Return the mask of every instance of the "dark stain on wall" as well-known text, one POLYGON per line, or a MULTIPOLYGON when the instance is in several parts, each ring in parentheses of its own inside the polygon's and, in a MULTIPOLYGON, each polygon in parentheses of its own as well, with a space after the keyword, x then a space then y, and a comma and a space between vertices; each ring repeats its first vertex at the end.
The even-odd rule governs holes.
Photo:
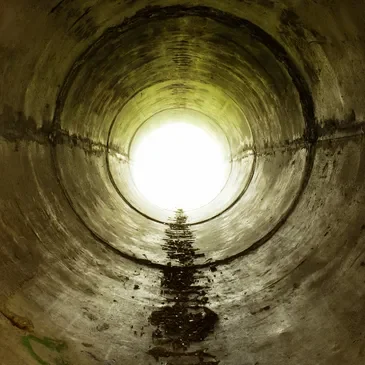
POLYGON ((25 317, 20 316, 12 312, 6 308, 2 308, 4 309, 0 309, 0 314, 2 314, 13 326, 25 331, 29 332, 33 332, 34 330, 34 326, 31 320, 25 317))
POLYGON ((47 142, 48 134, 50 131, 51 123, 48 121, 43 121, 43 126, 39 129, 35 120, 31 117, 27 117, 23 112, 19 112, 15 110, 9 105, 5 105, 0 115, 0 136, 6 140, 10 142, 18 142, 22 140, 27 141, 36 141, 43 144, 47 142))
POLYGON ((59 9, 66 0, 61 0, 50 10, 49 14, 53 14, 54 13, 59 9))

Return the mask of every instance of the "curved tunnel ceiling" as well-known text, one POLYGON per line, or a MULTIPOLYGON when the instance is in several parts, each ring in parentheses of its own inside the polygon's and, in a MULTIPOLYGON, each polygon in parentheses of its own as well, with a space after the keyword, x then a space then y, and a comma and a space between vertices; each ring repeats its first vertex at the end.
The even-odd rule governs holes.
POLYGON ((140 364, 363 364, 365 359, 364 314, 365 233, 364 152, 364 26, 365 4, 357 1, 203 1, 199 2, 151 1, 73 1, 13 0, 1 6, 0 21, 1 106, 0 129, 1 166, 0 345, 0 362, 5 365, 140 364), (200 126, 230 145, 230 175, 220 194, 208 204, 185 214, 164 211, 145 202, 133 184, 130 172, 130 142, 144 123, 163 112, 176 110, 200 113, 208 118, 200 126))

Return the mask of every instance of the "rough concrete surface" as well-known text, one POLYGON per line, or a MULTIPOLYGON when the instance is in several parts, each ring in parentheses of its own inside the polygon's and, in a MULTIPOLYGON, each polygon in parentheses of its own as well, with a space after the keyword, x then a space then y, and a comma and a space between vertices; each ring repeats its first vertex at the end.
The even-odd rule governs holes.
POLYGON ((307 365, 363 365, 365 361, 365 2, 356 0, 196 0, 0 0, 0 365, 132 365, 136 364, 307 365), (133 135, 146 120, 165 109, 194 110, 204 114, 217 124, 230 145, 231 173, 226 186, 214 201, 183 218, 147 205, 132 186, 128 165, 128 152, 133 135))

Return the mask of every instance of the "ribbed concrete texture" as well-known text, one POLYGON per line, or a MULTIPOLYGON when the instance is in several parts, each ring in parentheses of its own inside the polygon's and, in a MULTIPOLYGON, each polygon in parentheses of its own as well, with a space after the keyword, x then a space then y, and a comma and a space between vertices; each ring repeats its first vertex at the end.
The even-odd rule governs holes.
POLYGON ((365 1, 353 0, 0 0, 0 365, 186 365, 203 364, 244 365, 365 365, 365 1), (145 201, 131 180, 129 153, 134 136, 143 124, 165 112, 202 115, 201 127, 229 146, 230 173, 225 187, 212 202, 191 212, 162 210, 145 201))

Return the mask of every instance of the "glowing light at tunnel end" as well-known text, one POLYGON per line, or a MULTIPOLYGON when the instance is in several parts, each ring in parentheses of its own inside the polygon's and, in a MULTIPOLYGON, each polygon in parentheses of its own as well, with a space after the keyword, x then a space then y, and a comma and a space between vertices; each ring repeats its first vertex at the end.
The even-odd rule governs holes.
POLYGON ((139 192, 151 203, 161 208, 170 210, 183 209, 187 211, 199 208, 207 204, 215 198, 223 188, 228 178, 229 165, 227 153, 221 144, 208 132, 194 124, 179 120, 172 120, 157 127, 140 137, 136 143, 132 143, 132 147, 130 152, 132 177, 139 192))

